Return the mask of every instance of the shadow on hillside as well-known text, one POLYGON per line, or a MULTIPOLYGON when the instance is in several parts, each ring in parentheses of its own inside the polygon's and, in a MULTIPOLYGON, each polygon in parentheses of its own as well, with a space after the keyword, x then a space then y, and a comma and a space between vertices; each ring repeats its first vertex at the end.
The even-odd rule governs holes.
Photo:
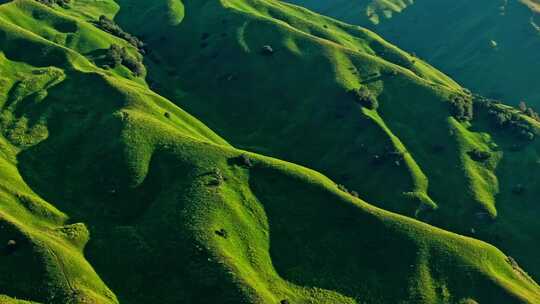
POLYGON ((409 284, 417 259, 418 248, 414 241, 394 229, 383 221, 316 184, 309 184, 294 177, 286 176, 272 169, 254 169, 250 176, 250 185, 253 192, 263 205, 268 218, 270 229, 270 252, 273 264, 281 277, 299 286, 322 288, 335 291, 358 300, 374 303, 390 303, 394 300, 407 298, 409 284), (279 195, 287 192, 287 196, 279 195))

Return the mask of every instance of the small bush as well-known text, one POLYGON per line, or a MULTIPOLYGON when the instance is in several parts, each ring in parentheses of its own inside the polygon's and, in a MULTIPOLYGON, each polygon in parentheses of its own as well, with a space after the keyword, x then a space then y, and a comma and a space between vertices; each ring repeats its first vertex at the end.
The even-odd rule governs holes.
POLYGON ((347 187, 341 184, 338 184, 338 189, 349 194, 354 197, 357 197, 358 199, 359 195, 358 192, 354 191, 350 191, 347 187))
POLYGON ((228 237, 228 232, 224 229, 223 228, 218 230, 217 231, 216 229, 215 234, 223 238, 227 239, 228 237))
POLYGON ((239 161, 242 166, 249 168, 253 167, 253 165, 251 159, 245 154, 243 154, 239 156, 239 161))
POLYGON ((524 115, 528 116, 536 120, 540 120, 539 115, 533 109, 528 107, 525 102, 521 102, 518 107, 520 114, 515 109, 504 106, 498 101, 488 99, 481 96, 475 95, 474 100, 475 104, 486 109, 488 114, 498 128, 511 130, 517 137, 524 140, 531 141, 535 139, 535 128, 522 116, 524 115))
POLYGON ((228 164, 232 166, 238 166, 249 169, 253 167, 254 167, 254 163, 252 159, 247 155, 246 154, 242 154, 236 157, 230 158, 227 161, 228 164))
POLYGON ((378 102, 376 98, 367 87, 359 87, 361 88, 351 90, 349 92, 355 100, 357 102, 362 105, 362 106, 371 110, 376 110, 379 106, 378 102))
POLYGON ((491 158, 491 153, 487 151, 483 151, 478 149, 474 149, 474 150, 468 152, 468 154, 470 157, 472 159, 476 161, 481 162, 486 161, 491 158))

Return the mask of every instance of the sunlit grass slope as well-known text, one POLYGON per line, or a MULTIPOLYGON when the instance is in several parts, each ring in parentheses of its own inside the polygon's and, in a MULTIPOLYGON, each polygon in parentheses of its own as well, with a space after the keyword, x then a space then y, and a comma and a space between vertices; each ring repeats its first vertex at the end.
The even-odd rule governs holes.
MULTIPOLYGON (((471 207, 496 213, 498 206, 492 205, 494 164, 482 166, 464 158, 463 147, 491 147, 488 136, 448 117, 448 97, 462 92, 458 85, 440 72, 406 54, 370 32, 272 1, 112 2, 75 1, 70 8, 50 8, 30 0, 16 0, 0 6, 0 303, 265 303, 539 303, 540 287, 510 258, 492 245, 379 209, 354 196, 322 174, 298 165, 253 153, 248 150, 281 157, 324 171, 361 191, 361 197, 379 197, 383 206, 408 214, 437 207, 428 192, 434 171, 454 166, 424 168, 429 158, 413 140, 413 131, 430 122, 435 126, 423 136, 449 136, 456 141, 449 152, 471 177, 471 183, 454 181, 479 199, 471 207), (139 13, 151 10, 164 17, 148 20, 149 61, 147 82, 124 68, 102 69, 95 61, 113 43, 122 45, 135 55, 137 51, 121 40, 95 28, 92 24, 102 13, 113 17, 119 10, 121 23, 133 33, 144 19, 124 20, 131 9, 139 13), (378 93, 381 105, 378 111, 359 108, 345 91, 363 85, 378 93), (368 156, 390 150, 404 151, 412 148, 398 164, 373 169, 368 156), (224 45, 203 47, 199 41, 209 25, 226 32, 224 45), (271 57, 258 54, 263 44, 270 44, 276 51, 271 57), (203 118, 221 137, 177 105, 203 118), (350 180, 341 175, 338 170, 356 173, 350 180), (388 189, 377 187, 386 173, 388 189), (410 104, 422 104, 423 115, 410 104)), ((448 204, 443 219, 461 204, 448 204)))

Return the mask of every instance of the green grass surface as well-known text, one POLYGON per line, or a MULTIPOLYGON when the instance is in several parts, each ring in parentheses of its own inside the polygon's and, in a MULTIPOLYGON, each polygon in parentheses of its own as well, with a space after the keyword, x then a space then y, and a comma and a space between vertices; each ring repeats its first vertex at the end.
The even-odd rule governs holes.
POLYGON ((165 22, 145 28, 138 27, 137 10, 145 10, 141 1, 130 10, 129 0, 118 13, 117 21, 133 32, 143 35, 153 52, 146 60, 149 82, 158 83, 156 90, 199 118, 235 146, 300 164, 318 170, 349 189, 359 192, 364 199, 388 210, 414 217, 443 228, 493 243, 510 252, 537 278, 540 271, 535 255, 540 254, 540 248, 530 245, 530 240, 538 237, 537 224, 523 223, 522 219, 538 213, 540 208, 533 198, 538 194, 534 178, 537 174, 538 143, 523 142, 509 132, 497 129, 478 109, 477 118, 471 123, 458 123, 449 118, 448 103, 452 96, 462 94, 460 86, 437 70, 382 40, 378 35, 361 28, 347 25, 282 2, 268 1, 228 1, 221 3, 210 1, 185 5, 186 11, 191 11, 178 26, 165 22), (366 85, 377 97, 380 105, 376 114, 364 110, 353 102, 346 91, 366 85), (489 162, 481 163, 471 160, 467 153, 474 149, 491 150, 493 157, 489 162), (373 157, 385 155, 389 151, 401 152, 405 158, 397 164, 392 160, 374 166, 373 157), (512 194, 512 188, 522 183, 528 190, 524 197, 512 194), (276 52, 271 56, 264 56, 259 52, 264 45, 271 45, 276 52), (513 152, 515 145, 524 147, 513 152), (211 18, 201 18, 197 16, 219 16, 211 18), (523 199, 527 204, 515 204, 523 199), (151 33, 169 33, 165 35, 155 35, 151 33))
POLYGON ((495 243, 516 258, 534 276, 538 275, 537 249, 526 246, 538 229, 532 217, 539 206, 511 206, 509 190, 518 180, 527 185, 526 204, 534 198, 534 185, 522 176, 536 160, 536 142, 509 158, 503 149, 516 141, 505 132, 495 132, 481 112, 472 124, 458 122, 448 115, 448 98, 462 91, 458 84, 437 70, 388 43, 374 33, 275 1, 234 0, 228 1, 74 1, 69 8, 47 7, 30 0, 16 0, 0 5, 0 295, 0 303, 281 303, 436 303, 540 303, 540 287, 511 259, 489 243, 428 225, 412 217, 464 234, 474 222, 479 238, 495 243), (135 77, 126 68, 104 69, 97 64, 102 53, 113 43, 129 47, 127 43, 94 27, 91 22, 105 13, 130 32, 144 37, 151 52, 146 56, 147 78, 135 77), (380 107, 375 111, 360 108, 346 91, 365 85, 378 96, 380 107), (497 156, 482 165, 466 158, 470 148, 492 149, 497 156), (391 150, 404 158, 374 166, 371 158, 391 150), (474 213, 482 209, 498 220, 490 224, 475 222, 474 213), (445 155, 434 156, 427 147, 445 141, 445 155), (335 182, 360 192, 361 200, 341 190, 335 182), (265 44, 276 50, 270 57, 259 53, 265 44), (17 241, 13 253, 6 245, 11 239, 17 241), (405 215, 378 209, 374 204, 405 215), (491 237, 495 232, 505 239, 491 237))

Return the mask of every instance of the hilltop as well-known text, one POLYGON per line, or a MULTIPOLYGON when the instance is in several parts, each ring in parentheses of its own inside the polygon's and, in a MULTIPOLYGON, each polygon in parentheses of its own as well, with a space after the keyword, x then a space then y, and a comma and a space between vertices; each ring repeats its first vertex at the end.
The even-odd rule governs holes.
POLYGON ((227 1, 77 1, 48 5, 31 0, 16 0, 0 4, 0 201, 0 244, 5 244, 0 257, 0 302, 5 303, 496 303, 539 303, 540 288, 534 281, 540 271, 535 248, 525 250, 537 231, 533 217, 539 206, 532 204, 535 193, 530 165, 536 161, 538 122, 513 108, 471 94, 446 75, 367 30, 276 1, 235 0, 227 1), (509 204, 517 195, 510 190, 520 182, 522 205, 509 204), (507 119, 499 128, 493 125, 495 113, 507 119), (512 253, 511 257, 482 239, 512 253))

